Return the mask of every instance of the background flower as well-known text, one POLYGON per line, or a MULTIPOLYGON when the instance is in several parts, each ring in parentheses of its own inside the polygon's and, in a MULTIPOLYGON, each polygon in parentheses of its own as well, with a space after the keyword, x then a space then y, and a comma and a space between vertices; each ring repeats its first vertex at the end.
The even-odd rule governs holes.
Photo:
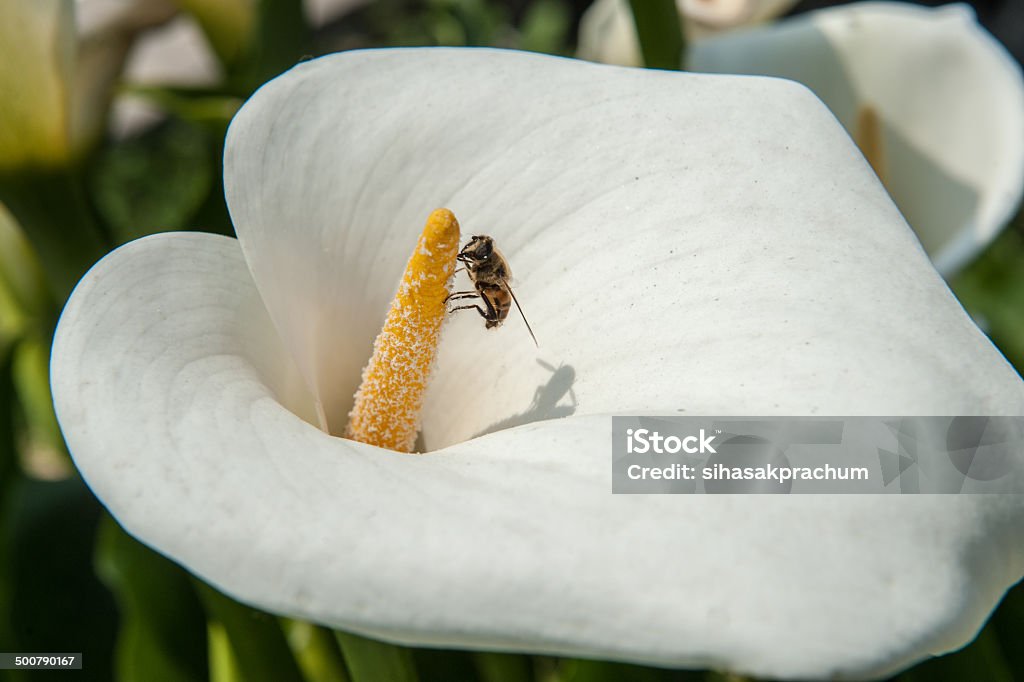
POLYGON ((857 141, 939 269, 947 275, 957 271, 991 241, 1017 212, 1024 183, 1024 79, 1019 66, 991 35, 978 26, 970 9, 960 5, 931 10, 898 3, 860 3, 803 15, 774 26, 708 40, 693 47, 690 64, 694 71, 773 75, 801 81, 818 94, 857 141))

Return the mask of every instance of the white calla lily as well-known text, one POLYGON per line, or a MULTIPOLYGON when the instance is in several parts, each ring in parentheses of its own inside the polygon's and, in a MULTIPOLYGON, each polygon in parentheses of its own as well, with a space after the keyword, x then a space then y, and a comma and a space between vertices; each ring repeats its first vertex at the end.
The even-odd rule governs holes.
POLYGON ((262 88, 237 115, 227 139, 224 182, 240 242, 204 234, 163 234, 128 244, 102 261, 80 283, 63 313, 53 346, 52 374, 57 413, 76 463, 97 495, 128 531, 234 596, 266 609, 400 642, 589 655, 679 666, 709 666, 771 676, 814 678, 881 674, 968 642, 1007 587, 1024 574, 1024 500, 1014 496, 612 496, 608 414, 685 411, 692 414, 1021 414, 1024 384, 953 299, 869 168, 832 116, 801 86, 775 79, 713 77, 617 68, 522 53, 486 50, 423 49, 350 52, 304 63, 262 88), (544 368, 526 331, 512 319, 495 333, 469 312, 456 317, 447 330, 422 425, 428 456, 402 455, 328 435, 313 426, 317 398, 338 432, 407 257, 428 212, 448 205, 470 232, 495 235, 519 277, 517 292, 543 347, 544 368))

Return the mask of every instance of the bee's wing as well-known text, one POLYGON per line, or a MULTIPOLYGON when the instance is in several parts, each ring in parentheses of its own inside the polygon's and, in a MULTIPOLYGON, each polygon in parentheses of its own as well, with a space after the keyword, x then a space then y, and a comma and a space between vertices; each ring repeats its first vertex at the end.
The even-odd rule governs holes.
POLYGON ((501 251, 495 245, 492 250, 491 262, 501 267, 496 271, 503 280, 505 286, 510 288, 512 284, 517 283, 514 277, 508 260, 501 251))
POLYGON ((536 346, 539 348, 539 344, 535 335, 517 299, 511 286, 507 280, 503 280, 503 284, 513 300, 536 346))

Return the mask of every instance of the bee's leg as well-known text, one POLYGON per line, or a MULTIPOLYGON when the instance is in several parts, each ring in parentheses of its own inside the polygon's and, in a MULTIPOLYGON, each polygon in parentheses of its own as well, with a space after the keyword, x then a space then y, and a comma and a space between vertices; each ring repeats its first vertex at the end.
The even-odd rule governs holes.
MULTIPOLYGON (((480 295, 474 291, 463 291, 461 292, 455 292, 447 296, 444 302, 447 308, 450 301, 464 299, 476 298, 480 295)), ((449 313, 453 312, 452 308, 447 310, 449 313)))
POLYGON ((479 292, 474 290, 472 291, 466 291, 454 292, 450 294, 446 297, 446 301, 476 297, 480 296, 479 292))
POLYGON ((486 296, 481 296, 481 299, 487 309, 486 313, 481 312, 486 321, 486 328, 490 329, 500 325, 499 313, 491 299, 486 296))
POLYGON ((449 309, 448 312, 450 314, 460 310, 475 309, 484 319, 489 321, 491 319, 486 311, 478 305, 473 304, 469 305, 460 306, 453 308, 449 309))

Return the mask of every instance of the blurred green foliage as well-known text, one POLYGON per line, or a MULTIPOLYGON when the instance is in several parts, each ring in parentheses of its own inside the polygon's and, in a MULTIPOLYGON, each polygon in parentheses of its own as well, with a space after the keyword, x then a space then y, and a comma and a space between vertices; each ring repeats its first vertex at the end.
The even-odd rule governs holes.
POLYGON ((1007 229, 994 241, 984 254, 960 274, 950 285, 961 302, 1019 372, 1024 368, 1024 213, 1020 213, 1007 229))
MULTIPOLYGON (((230 599, 132 538, 110 518, 71 467, 50 404, 45 356, 60 304, 89 265, 117 244, 157 231, 191 229, 232 233, 220 183, 224 133, 237 107, 258 85, 304 57, 349 48, 404 45, 459 45, 509 47, 569 56, 582 3, 565 0, 381 0, 360 6, 314 32, 302 21, 301 4, 292 0, 254 0, 254 13, 236 35, 229 14, 213 12, 199 0, 181 0, 181 6, 193 9, 221 60, 225 75, 219 87, 199 89, 149 87, 121 89, 163 111, 162 121, 127 138, 108 138, 66 168, 35 170, 17 178, 6 177, 3 197, 27 229, 41 262, 15 274, 29 284, 45 274, 48 292, 17 296, 0 276, 0 652, 83 651, 85 666, 75 679, 130 682, 244 681, 375 682, 382 680, 493 682, 724 682, 741 678, 715 672, 679 671, 619 663, 514 654, 403 648, 265 614, 230 599)), ((1024 369, 1024 220, 1019 219, 980 258, 951 284, 957 295, 1018 370, 1024 369)), ((895 680, 1024 679, 1024 586, 1013 589, 975 642, 960 652, 921 664, 895 680)), ((0 671, 0 681, 25 682, 69 678, 68 672, 0 671)), ((669 5, 648 5, 651 31, 666 27, 669 5)), ((669 35, 649 59, 670 59, 681 36, 669 35)))
POLYGON ((206 638, 206 614, 192 587, 191 578, 183 569, 164 559, 129 536, 111 517, 104 515, 99 524, 96 545, 95 568, 98 576, 116 598, 120 619, 120 625, 114 649, 114 663, 118 680, 125 682, 186 682, 203 678, 208 670, 206 638))
POLYGON ((377 0, 359 8, 330 25, 316 37, 316 54, 346 49, 389 46, 469 46, 514 48, 570 56, 574 18, 570 4, 565 0, 534 0, 522 5, 511 5, 485 0, 377 0))
POLYGON ((202 127, 179 118, 171 118, 134 138, 102 149, 91 172, 92 190, 99 212, 109 226, 116 243, 123 243, 157 231, 182 230, 194 224, 199 209, 216 188, 215 162, 210 156, 211 143, 202 127))

